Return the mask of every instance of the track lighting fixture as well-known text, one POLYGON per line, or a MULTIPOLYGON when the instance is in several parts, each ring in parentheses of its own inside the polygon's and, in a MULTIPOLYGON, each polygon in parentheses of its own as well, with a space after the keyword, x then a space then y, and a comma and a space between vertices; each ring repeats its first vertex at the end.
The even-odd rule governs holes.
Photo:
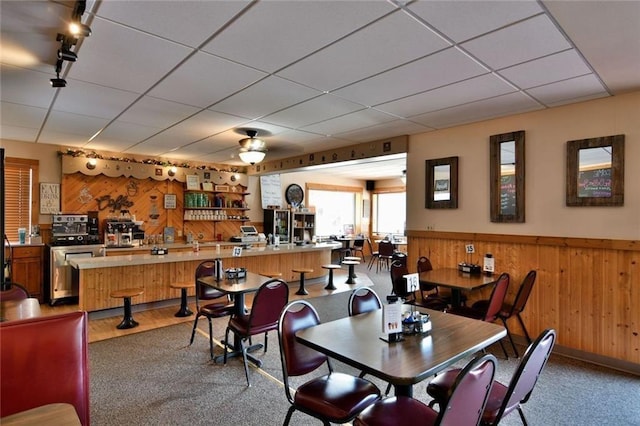
POLYGON ((92 33, 91 28, 88 26, 79 22, 72 22, 69 26, 69 28, 70 34, 76 37, 89 37, 92 33))
POLYGON ((70 50, 70 46, 63 43, 61 47, 58 51, 57 56, 59 60, 74 62, 77 60, 77 54, 74 52, 70 50))
POLYGON ((54 78, 50 79, 50 82, 51 86, 55 88, 66 87, 66 80, 60 78, 60 74, 62 66, 62 59, 58 59, 56 63, 55 71, 56 73, 56 78, 54 78))

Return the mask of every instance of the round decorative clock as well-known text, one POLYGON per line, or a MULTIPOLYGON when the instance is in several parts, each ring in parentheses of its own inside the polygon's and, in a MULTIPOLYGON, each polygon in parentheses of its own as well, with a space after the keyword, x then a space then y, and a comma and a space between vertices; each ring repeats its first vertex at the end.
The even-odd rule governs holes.
POLYGON ((294 207, 298 207, 304 199, 304 194, 303 190, 299 185, 295 184, 290 184, 286 189, 285 193, 285 197, 287 202, 294 207))

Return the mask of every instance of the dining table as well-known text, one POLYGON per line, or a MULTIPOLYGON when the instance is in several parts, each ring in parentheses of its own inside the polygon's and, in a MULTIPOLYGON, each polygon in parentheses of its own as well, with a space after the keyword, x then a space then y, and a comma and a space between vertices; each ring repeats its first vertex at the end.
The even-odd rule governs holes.
POLYGON ((0 301, 0 321, 11 321, 32 318, 41 316, 42 314, 39 302, 37 298, 25 298, 27 299, 13 300, 8 300, 0 301))
POLYGON ((48 425, 49 426, 80 426, 81 423, 74 406, 67 403, 54 403, 44 405, 23 411, 7 416, 1 418, 0 423, 4 426, 48 425))
POLYGON ((458 361, 483 349, 507 335, 505 328, 499 325, 404 304, 403 311, 417 310, 430 316, 431 330, 426 333, 403 335, 401 341, 389 342, 382 330, 382 309, 323 323, 298 331, 295 336, 299 342, 370 375, 377 377, 393 385, 396 395, 412 396, 414 385, 440 372, 458 361))
MULTIPOLYGON (((206 285, 226 293, 232 296, 234 303, 233 315, 240 316, 245 313, 245 294, 255 292, 264 284, 272 278, 247 271, 245 277, 228 279, 226 275, 222 279, 218 280, 213 276, 209 276, 198 278, 199 282, 206 285)), ((242 346, 241 339, 235 332, 234 334, 234 341, 232 345, 225 341, 225 350, 232 349, 227 353, 227 357, 231 357, 242 356, 242 346)), ((262 361, 250 355, 249 352, 257 350, 264 346, 258 343, 250 346, 247 350, 247 358, 260 368, 262 361)), ((214 358, 214 362, 218 363, 223 361, 225 355, 220 355, 214 358)))
POLYGON ((439 268, 428 271, 419 272, 419 281, 425 284, 451 288, 452 306, 460 306, 462 303, 462 291, 469 291, 479 289, 486 286, 495 284, 499 278, 499 274, 494 274, 488 275, 484 274, 473 274, 459 271, 457 268, 439 268))

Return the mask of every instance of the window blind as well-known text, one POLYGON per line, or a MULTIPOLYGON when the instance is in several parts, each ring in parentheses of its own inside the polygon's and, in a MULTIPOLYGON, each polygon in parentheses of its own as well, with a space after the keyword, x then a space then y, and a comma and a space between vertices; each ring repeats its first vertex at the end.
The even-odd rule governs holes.
POLYGON ((38 160, 33 160, 7 157, 5 160, 5 232, 10 241, 18 241, 18 228, 23 227, 27 229, 27 234, 31 231, 30 227, 33 222, 33 217, 37 213, 33 211, 33 201, 35 184, 38 174, 38 160))

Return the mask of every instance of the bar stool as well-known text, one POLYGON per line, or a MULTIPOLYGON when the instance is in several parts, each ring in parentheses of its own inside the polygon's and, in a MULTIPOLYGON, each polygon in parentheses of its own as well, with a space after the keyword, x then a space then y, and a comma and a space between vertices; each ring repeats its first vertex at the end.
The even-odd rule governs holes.
POLYGON ((329 290, 335 290, 336 288, 334 284, 333 277, 333 273, 334 269, 341 269, 341 265, 331 264, 327 264, 320 266, 324 269, 326 269, 329 271, 328 282, 324 289, 329 290))
POLYGON ((122 322, 116 327, 119 329, 128 329, 133 328, 139 325, 132 317, 131 304, 131 298, 140 295, 144 293, 144 288, 127 288, 125 289, 115 290, 110 293, 110 297, 115 298, 124 298, 124 316, 122 322))
MULTIPOLYGON (((348 256, 344 258, 344 260, 349 261, 357 261, 359 265, 361 259, 360 257, 352 256, 348 256)), ((355 271, 352 271, 352 276, 354 279, 358 277, 357 276, 355 273, 355 271)))
POLYGON ((294 294, 301 295, 308 295, 308 293, 305 288, 304 283, 305 285, 304 279, 305 281, 305 273, 310 273, 314 272, 314 270, 309 268, 294 268, 293 267, 292 272, 301 274, 300 275, 300 283, 298 291, 294 294))
POLYGON ((280 272, 266 272, 262 271, 264 272, 259 272, 259 275, 264 276, 271 278, 280 278, 282 277, 282 273, 280 272))
POLYGON ((194 283, 184 282, 178 283, 171 283, 170 286, 172 288, 181 290, 181 302, 180 309, 173 315, 176 317, 186 317, 194 314, 189 308, 187 300, 187 290, 194 287, 195 285, 194 283))
POLYGON ((361 261, 357 260, 346 260, 341 263, 344 265, 348 265, 349 269, 348 276, 348 278, 346 282, 348 284, 353 284, 357 283, 353 280, 358 277, 356 277, 354 269, 355 265, 359 265, 361 261))

